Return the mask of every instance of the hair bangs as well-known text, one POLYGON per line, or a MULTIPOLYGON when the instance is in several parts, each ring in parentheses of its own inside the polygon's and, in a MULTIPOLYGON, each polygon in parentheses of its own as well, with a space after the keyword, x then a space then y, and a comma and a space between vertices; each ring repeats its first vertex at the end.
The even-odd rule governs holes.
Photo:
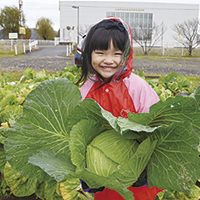
POLYGON ((115 49, 120 49, 118 50, 124 51, 126 42, 128 38, 126 31, 122 32, 120 30, 116 29, 110 29, 100 28, 96 30, 92 36, 91 40, 90 41, 90 52, 94 51, 95 50, 108 50, 106 49, 110 48, 111 42, 112 40, 112 43, 115 49))
POLYGON ((107 50, 109 46, 109 42, 110 38, 108 36, 107 32, 104 28, 100 28, 96 30, 93 35, 90 42, 90 52, 94 51, 95 50, 107 50))

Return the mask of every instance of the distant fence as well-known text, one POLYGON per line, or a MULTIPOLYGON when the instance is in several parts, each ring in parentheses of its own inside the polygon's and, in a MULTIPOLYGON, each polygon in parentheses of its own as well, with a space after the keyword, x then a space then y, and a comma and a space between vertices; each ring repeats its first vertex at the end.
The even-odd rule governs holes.
POLYGON ((59 45, 59 38, 55 38, 55 40, 22 40, 0 40, 0 52, 6 52, 15 51, 15 54, 21 53, 25 53, 32 50, 32 47, 41 46, 54 46, 59 45))
POLYGON ((31 53, 32 50, 33 45, 34 46, 37 47, 38 43, 38 41, 36 40, 34 41, 29 43, 29 50, 31 53))
POLYGON ((30 40, 0 40, 0 52, 9 52, 16 51, 16 49, 18 53, 21 52, 19 53, 25 52, 29 50, 29 44, 30 40))
POLYGON ((54 46, 55 45, 55 41, 53 40, 37 40, 38 42, 38 46, 54 46))

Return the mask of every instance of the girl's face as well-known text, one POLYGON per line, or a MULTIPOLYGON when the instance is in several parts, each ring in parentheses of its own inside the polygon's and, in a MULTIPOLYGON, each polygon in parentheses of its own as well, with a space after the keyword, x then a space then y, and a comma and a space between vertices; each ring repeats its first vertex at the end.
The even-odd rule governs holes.
POLYGON ((121 50, 117 49, 114 48, 113 43, 111 40, 110 47, 106 50, 96 50, 92 51, 91 56, 91 63, 93 67, 103 78, 105 82, 109 81, 118 70, 122 61, 122 57, 123 53, 121 50))

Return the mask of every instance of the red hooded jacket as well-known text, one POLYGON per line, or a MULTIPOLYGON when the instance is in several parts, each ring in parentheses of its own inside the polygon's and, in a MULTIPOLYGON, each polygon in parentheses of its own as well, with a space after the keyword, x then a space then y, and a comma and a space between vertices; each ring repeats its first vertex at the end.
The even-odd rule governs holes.
MULTIPOLYGON (((102 83, 94 80, 98 80, 98 77, 95 75, 90 79, 84 83, 80 90, 82 95, 82 99, 91 98, 98 102, 104 109, 112 113, 116 117, 127 117, 128 112, 140 113, 145 112, 149 112, 150 106, 159 101, 159 98, 155 92, 147 82, 138 76, 132 73, 133 65, 133 44, 131 30, 129 26, 125 22, 118 18, 113 17, 109 17, 109 19, 114 19, 122 22, 125 28, 129 35, 130 42, 131 48, 130 54, 127 59, 124 66, 123 70, 119 70, 116 75, 112 78, 111 82, 99 87, 102 83)), ((147 184, 147 186, 135 187, 129 187, 128 189, 133 192, 133 196, 135 197, 135 200, 152 200, 156 197, 157 193, 162 191, 155 187, 150 189, 147 184)), ((106 188, 101 192, 99 192, 94 195, 96 200, 123 200, 123 197, 115 191, 107 188, 106 188)))

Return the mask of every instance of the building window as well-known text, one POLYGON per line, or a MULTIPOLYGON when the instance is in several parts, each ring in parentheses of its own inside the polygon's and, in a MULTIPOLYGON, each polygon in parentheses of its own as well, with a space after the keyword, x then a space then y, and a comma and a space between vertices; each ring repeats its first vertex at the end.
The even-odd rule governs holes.
POLYGON ((137 37, 137 39, 141 39, 142 40, 145 38, 151 39, 152 31, 153 18, 153 14, 151 13, 142 13, 124 12, 107 12, 106 14, 107 18, 109 16, 113 16, 121 18, 123 20, 128 23, 133 31, 133 37, 137 37))

